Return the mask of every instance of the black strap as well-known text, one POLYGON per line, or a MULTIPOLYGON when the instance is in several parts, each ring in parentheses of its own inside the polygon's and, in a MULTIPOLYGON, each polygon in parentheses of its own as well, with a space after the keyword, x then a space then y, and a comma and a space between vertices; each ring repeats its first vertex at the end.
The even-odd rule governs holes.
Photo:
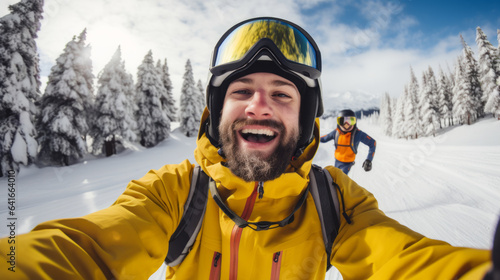
POLYGON ((307 198, 308 188, 305 190, 291 213, 286 218, 279 222, 260 221, 258 222, 249 222, 245 220, 232 211, 229 207, 227 207, 220 196, 215 183, 212 179, 209 183, 209 188, 213 198, 219 207, 238 227, 242 228, 249 227, 254 230, 257 231, 272 229, 279 227, 283 227, 293 222, 295 212, 303 205, 307 198))
POLYGON ((182 262, 182 261, 189 251, 195 240, 201 226, 208 198, 208 181, 209 177, 201 170, 200 166, 196 166, 193 170, 190 192, 187 200, 186 200, 184 213, 176 230, 172 235, 169 242, 169 249, 165 261, 168 266, 174 266, 182 262))
POLYGON ((310 181, 311 192, 315 201, 322 227, 324 243, 325 243, 325 248, 327 255, 327 270, 332 266, 330 262, 331 250, 335 239, 338 233, 338 230, 340 226, 339 213, 337 212, 339 208, 335 201, 338 201, 336 191, 333 185, 334 183, 329 172, 314 164, 311 169, 312 171, 310 174, 310 181))

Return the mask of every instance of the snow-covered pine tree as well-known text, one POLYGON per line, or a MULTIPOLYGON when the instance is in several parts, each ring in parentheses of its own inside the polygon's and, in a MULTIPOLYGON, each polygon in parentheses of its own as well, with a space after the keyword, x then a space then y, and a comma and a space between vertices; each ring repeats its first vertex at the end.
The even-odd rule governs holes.
POLYGON ((112 58, 100 73, 98 79, 98 88, 94 108, 95 116, 89 134, 93 138, 92 151, 96 156, 105 150, 106 157, 116 153, 116 141, 135 141, 136 137, 135 130, 137 125, 135 120, 134 111, 134 104, 132 104, 134 93, 133 80, 131 74, 127 73, 125 67, 124 63, 121 58, 121 50, 119 46, 112 58))
POLYGON ((453 118, 458 120, 459 124, 462 125, 464 121, 466 102, 469 99, 468 96, 464 90, 462 90, 462 86, 465 74, 465 68, 463 56, 459 56, 455 65, 454 81, 454 85, 452 89, 452 98, 453 108, 452 110, 453 118))
POLYGON ((392 133, 393 136, 398 138, 402 138, 406 137, 405 118, 405 106, 406 100, 408 97, 408 87, 409 86, 405 85, 403 94, 398 98, 396 104, 396 108, 393 115, 394 115, 394 119, 392 133))
POLYGON ((197 136, 199 128, 200 117, 199 108, 200 108, 199 101, 199 92, 195 85, 195 82, 191 64, 188 58, 185 68, 185 72, 183 78, 183 85, 181 91, 179 116, 180 124, 181 131, 188 137, 197 136))
POLYGON ((158 60, 157 66, 160 70, 162 82, 166 90, 166 94, 161 98, 162 106, 165 111, 171 123, 177 120, 177 108, 175 104, 175 100, 173 96, 173 89, 166 58, 163 64, 158 60))
POLYGON ((435 117, 434 119, 434 123, 436 127, 442 128, 441 124, 441 120, 442 116, 441 116, 439 108, 438 91, 438 86, 436 76, 432 68, 432 67, 429 66, 428 71, 428 81, 430 89, 431 95, 431 103, 433 112, 435 117))
POLYGON ((397 107, 398 98, 396 97, 391 97, 391 102, 390 100, 391 108, 391 113, 392 123, 391 134, 394 138, 394 125, 396 113, 397 107))
POLYGON ((500 29, 497 29, 497 40, 498 44, 497 49, 497 58, 496 62, 497 70, 500 71, 500 29))
POLYGON ((90 127, 93 110, 93 85, 92 62, 90 58, 90 45, 85 45, 86 35, 85 29, 76 40, 75 36, 67 43, 62 54, 57 58, 56 63, 51 69, 46 89, 40 101, 40 114, 37 121, 37 128, 39 132, 38 138, 40 146, 38 157, 39 163, 43 165, 56 165, 63 166, 73 164, 87 152, 86 136, 90 127))
POLYGON ((497 85, 495 89, 491 95, 489 97, 487 104, 489 104, 490 108, 490 112, 494 114, 493 115, 497 117, 498 120, 500 120, 500 76, 497 80, 497 85))
POLYGON ((466 47, 466 54, 465 58, 466 64, 466 71, 468 78, 470 82, 470 88, 475 102, 474 104, 476 112, 476 116, 475 120, 480 117, 484 117, 484 106, 485 104, 482 99, 483 94, 480 81, 479 71, 479 67, 476 59, 474 54, 472 50, 465 42, 465 40, 462 40, 466 47))
POLYGON ((423 73, 422 80, 422 85, 420 95, 420 101, 419 105, 420 111, 420 126, 422 129, 422 135, 427 136, 431 135, 435 136, 435 132, 437 128, 437 117, 434 110, 433 105, 433 100, 432 83, 430 78, 431 72, 427 71, 423 73))
POLYGON ((387 136, 392 136, 393 119, 392 115, 392 111, 391 98, 387 92, 386 92, 381 100, 380 113, 379 119, 380 119, 383 131, 387 136))
POLYGON ((492 108, 490 108, 491 104, 487 104, 489 97, 494 91, 496 87, 496 81, 499 76, 500 78, 500 69, 497 69, 497 49, 488 41, 487 37, 481 29, 480 27, 477 27, 476 31, 476 43, 478 47, 479 78, 481 86, 483 93, 481 99, 482 104, 485 104, 484 109, 485 113, 490 113, 492 108))
POLYGON ((453 107, 452 98, 452 90, 451 83, 449 79, 445 74, 441 67, 438 82, 438 107, 440 111, 441 118, 445 126, 450 126, 452 119, 452 111, 453 107))
POLYGON ((420 115, 418 106, 419 102, 419 86, 418 81, 414 73, 412 68, 410 66, 410 74, 411 76, 410 83, 408 87, 407 95, 405 98, 404 112, 405 116, 404 118, 405 126, 404 124, 405 132, 405 137, 412 138, 417 138, 421 133, 421 128, 419 124, 420 115))
POLYGON ((457 78, 454 93, 454 116, 460 119, 461 123, 471 124, 482 114, 483 110, 481 99, 482 93, 481 87, 479 81, 479 76, 477 64, 470 47, 466 43, 462 36, 460 36, 464 47, 462 61, 463 68, 461 71, 460 78, 457 78))
POLYGON ((152 147, 169 137, 171 124, 166 112, 163 108, 161 98, 166 96, 166 89, 161 79, 161 75, 154 63, 151 49, 144 58, 142 63, 138 68, 136 89, 138 110, 136 112, 136 118, 138 126, 140 144, 145 147, 152 147))
POLYGON ((28 165, 34 162, 37 151, 36 131, 34 125, 37 109, 35 105, 40 96, 40 78, 39 59, 35 39, 40 28, 40 22, 42 18, 44 0, 22 0, 17 3, 9 6, 10 13, 0 18, 0 177, 4 176, 7 172, 12 170, 18 172, 20 164, 28 165))
POLYGON ((199 112, 199 118, 201 121, 201 117, 206 106, 206 101, 205 88, 204 88, 202 83, 201 80, 198 80, 197 86, 199 94, 199 99, 198 103, 200 107, 199 112))

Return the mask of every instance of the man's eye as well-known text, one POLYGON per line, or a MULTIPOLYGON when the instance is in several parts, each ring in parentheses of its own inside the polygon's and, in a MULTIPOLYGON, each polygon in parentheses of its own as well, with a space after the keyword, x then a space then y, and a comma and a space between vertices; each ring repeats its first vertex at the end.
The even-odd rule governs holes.
POLYGON ((281 98, 291 98, 290 95, 283 93, 277 93, 273 95, 276 97, 281 98))
POLYGON ((232 93, 237 94, 243 94, 243 95, 251 93, 247 90, 237 90, 232 93))

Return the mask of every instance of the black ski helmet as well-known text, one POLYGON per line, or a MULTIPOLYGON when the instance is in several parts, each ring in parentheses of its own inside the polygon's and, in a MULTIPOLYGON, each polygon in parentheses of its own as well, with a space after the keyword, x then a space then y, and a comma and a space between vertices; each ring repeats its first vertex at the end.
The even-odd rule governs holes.
POLYGON ((220 147, 219 131, 220 117, 227 88, 231 81, 246 75, 259 72, 266 72, 276 74, 293 82, 299 90, 301 97, 299 124, 301 133, 297 146, 296 156, 300 155, 307 146, 313 139, 315 119, 323 114, 320 77, 321 71, 321 57, 319 49, 310 35, 300 27, 283 19, 264 17, 246 20, 235 25, 224 34, 216 45, 213 52, 210 67, 210 71, 207 88, 207 106, 210 114, 206 124, 206 134, 213 146, 220 147))
POLYGON ((337 117, 356 117, 355 112, 349 109, 345 109, 340 111, 337 117))

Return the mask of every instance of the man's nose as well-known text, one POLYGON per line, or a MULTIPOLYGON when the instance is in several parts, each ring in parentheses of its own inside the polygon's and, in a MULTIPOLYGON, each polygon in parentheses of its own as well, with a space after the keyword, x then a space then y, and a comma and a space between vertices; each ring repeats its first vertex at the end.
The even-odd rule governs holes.
POLYGON ((272 110, 270 102, 271 101, 265 92, 257 90, 253 95, 248 105, 245 110, 246 115, 251 118, 264 119, 271 118, 273 114, 272 115, 272 110))

